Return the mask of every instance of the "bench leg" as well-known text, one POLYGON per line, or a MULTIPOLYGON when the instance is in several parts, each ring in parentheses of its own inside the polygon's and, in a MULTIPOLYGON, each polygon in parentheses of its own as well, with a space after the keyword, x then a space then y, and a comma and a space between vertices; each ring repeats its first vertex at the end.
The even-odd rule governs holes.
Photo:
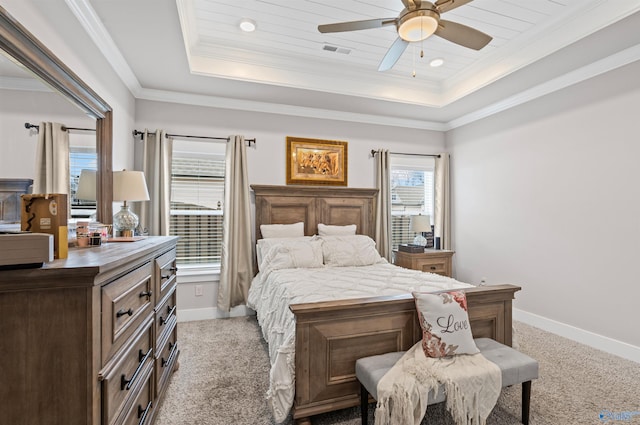
POLYGON ((367 425, 368 423, 368 402, 369 394, 366 388, 361 384, 361 393, 360 391, 361 399, 361 415, 362 425, 367 425))
POLYGON ((532 381, 522 382, 522 423, 525 425, 529 424, 530 400, 531 391, 531 387, 532 381))

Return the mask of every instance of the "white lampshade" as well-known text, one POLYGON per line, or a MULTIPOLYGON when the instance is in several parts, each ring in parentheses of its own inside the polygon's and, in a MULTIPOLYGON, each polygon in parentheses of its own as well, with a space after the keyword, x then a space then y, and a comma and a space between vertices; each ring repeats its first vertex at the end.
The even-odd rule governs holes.
POLYGON ((96 201, 96 170, 82 169, 79 177, 77 189, 75 199, 81 200, 96 201))
POLYGON ((113 173, 113 201, 146 201, 150 199, 144 174, 142 171, 117 171, 113 173))
POLYGON ((413 42, 423 40, 432 35, 438 29, 438 23, 437 14, 429 10, 418 10, 413 12, 408 13, 402 17, 398 23, 398 34, 404 41, 413 42))
POLYGON ((410 225, 411 231, 416 232, 431 232, 431 220, 430 215, 412 215, 410 221, 410 225))

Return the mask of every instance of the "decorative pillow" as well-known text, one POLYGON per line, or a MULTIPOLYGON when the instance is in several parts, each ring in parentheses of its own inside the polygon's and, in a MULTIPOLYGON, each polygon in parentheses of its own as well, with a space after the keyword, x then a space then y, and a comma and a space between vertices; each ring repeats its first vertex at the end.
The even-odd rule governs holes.
POLYGON ((339 225, 327 225, 320 223, 318 225, 318 235, 322 236, 341 235, 356 235, 356 225, 354 224, 341 226, 339 225))
POLYGON ((322 240, 322 249, 325 266, 362 266, 371 265, 383 261, 375 247, 375 241, 366 235, 346 235, 344 236, 322 236, 318 238, 322 240))
POLYGON ((466 294, 462 291, 454 291, 438 293, 413 293, 421 327, 423 332, 422 345, 426 357, 442 357, 463 354, 475 354, 479 352, 472 335, 467 309, 466 294))
POLYGON ((316 268, 323 267, 322 246, 322 242, 318 240, 284 240, 280 239, 280 242, 269 245, 267 250, 263 250, 262 260, 259 264, 260 271, 296 268, 316 268))
POLYGON ((277 238, 261 239, 257 240, 256 245, 256 255, 259 269, 262 262, 264 252, 265 253, 275 245, 289 242, 304 241, 309 241, 313 239, 313 236, 301 236, 303 237, 281 238, 277 238))
POLYGON ((263 238, 279 238, 300 237, 304 236, 304 223, 302 222, 291 224, 282 224, 260 225, 260 230, 263 238))

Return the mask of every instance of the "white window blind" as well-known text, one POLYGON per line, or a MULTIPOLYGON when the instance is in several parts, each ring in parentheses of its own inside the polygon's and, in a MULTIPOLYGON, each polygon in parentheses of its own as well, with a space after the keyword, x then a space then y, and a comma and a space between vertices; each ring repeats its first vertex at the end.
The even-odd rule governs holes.
POLYGON ((97 170, 97 155, 95 147, 70 146, 69 158, 70 170, 70 189, 71 193, 70 197, 71 213, 71 217, 76 218, 89 218, 96 210, 96 200, 80 200, 76 199, 76 195, 80 174, 82 169, 97 170))
POLYGON ((391 179, 392 215, 391 220, 393 249, 397 249, 399 244, 412 243, 416 234, 410 230, 410 220, 412 215, 431 215, 433 224, 434 206, 434 174, 435 162, 432 157, 392 155, 390 161, 391 179))
POLYGON ((221 251, 224 191, 224 144, 174 140, 171 187, 171 211, 170 234, 180 236, 177 248, 177 263, 182 264, 201 264, 214 265, 220 263, 221 251))

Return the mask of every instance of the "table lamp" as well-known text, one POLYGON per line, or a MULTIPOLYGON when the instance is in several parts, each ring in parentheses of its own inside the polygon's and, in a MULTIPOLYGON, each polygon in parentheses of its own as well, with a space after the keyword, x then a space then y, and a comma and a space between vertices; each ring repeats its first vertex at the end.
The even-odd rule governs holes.
MULTIPOLYGON (((78 180, 78 184, 75 196, 75 200, 93 201, 94 203, 97 199, 96 178, 96 170, 82 169, 78 180)), ((96 221, 97 217, 97 212, 95 209, 89 217, 90 221, 96 221)))
POLYGON ((412 215, 410 221, 410 225, 411 231, 418 233, 414 239, 413 244, 423 246, 423 247, 427 245, 427 240, 424 233, 431 232, 431 220, 430 215, 412 215))
POLYGON ((78 200, 96 201, 96 170, 82 169, 78 180, 78 184, 75 197, 78 200))
POLYGON ((117 171, 113 173, 113 201, 123 201, 122 209, 113 216, 113 226, 116 236, 132 237, 139 223, 139 217, 130 210, 127 202, 140 201, 147 201, 150 199, 144 175, 142 171, 130 171, 125 170, 121 171, 117 171))

